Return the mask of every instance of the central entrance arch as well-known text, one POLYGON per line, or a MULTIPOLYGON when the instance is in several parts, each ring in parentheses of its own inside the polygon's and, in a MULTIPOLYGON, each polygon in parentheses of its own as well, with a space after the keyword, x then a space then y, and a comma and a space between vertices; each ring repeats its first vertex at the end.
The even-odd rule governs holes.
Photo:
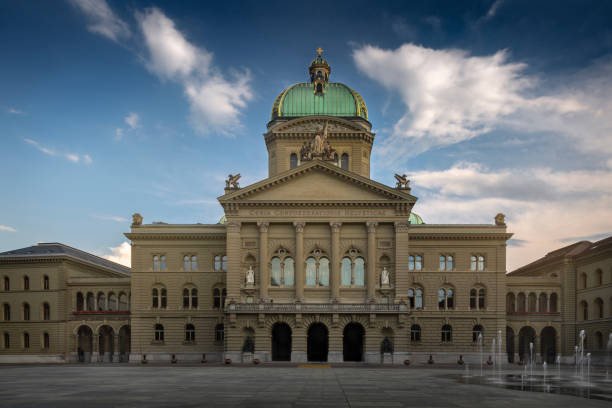
POLYGON ((285 323, 277 323, 273 326, 272 333, 272 361, 291 361, 292 333, 290 326, 285 323))
POLYGON ((352 322, 346 325, 343 332, 343 361, 362 361, 363 353, 363 342, 365 331, 361 324, 352 322))
POLYGON ((328 329, 323 323, 314 323, 309 327, 307 335, 307 357, 308 361, 327 361, 328 351, 328 329))

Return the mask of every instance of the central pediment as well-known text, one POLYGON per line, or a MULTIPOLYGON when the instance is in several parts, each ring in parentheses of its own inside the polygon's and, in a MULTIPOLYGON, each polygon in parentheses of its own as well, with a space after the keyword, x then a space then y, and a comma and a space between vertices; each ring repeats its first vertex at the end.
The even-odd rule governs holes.
POLYGON ((263 204, 267 203, 276 205, 280 203, 324 204, 337 203, 391 205, 400 203, 407 204, 412 207, 417 198, 411 195, 407 191, 387 186, 338 167, 332 163, 319 160, 313 160, 285 172, 246 187, 232 191, 225 195, 218 198, 222 205, 227 204, 263 204))

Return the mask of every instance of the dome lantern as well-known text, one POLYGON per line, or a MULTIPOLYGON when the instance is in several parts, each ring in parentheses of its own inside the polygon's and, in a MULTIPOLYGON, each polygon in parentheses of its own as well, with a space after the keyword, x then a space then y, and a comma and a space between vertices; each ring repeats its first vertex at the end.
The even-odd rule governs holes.
POLYGON ((309 69, 310 79, 310 83, 313 84, 313 92, 316 94, 321 94, 321 95, 325 93, 325 88, 329 81, 329 76, 331 72, 331 69, 327 61, 321 55, 324 50, 319 47, 316 51, 318 55, 311 63, 309 69))

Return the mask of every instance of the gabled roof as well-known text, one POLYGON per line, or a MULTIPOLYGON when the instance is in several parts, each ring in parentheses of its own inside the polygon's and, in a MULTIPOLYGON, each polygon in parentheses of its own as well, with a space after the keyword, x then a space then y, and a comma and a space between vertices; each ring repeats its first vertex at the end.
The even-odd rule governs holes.
MULTIPOLYGON (((397 189, 372 180, 350 171, 344 170, 330 162, 315 159, 299 166, 272 177, 228 193, 217 198, 221 204, 247 202, 250 198, 256 194, 276 187, 283 184, 288 183, 292 180, 313 172, 321 172, 337 178, 350 185, 358 186, 363 189, 377 194, 381 196, 381 200, 391 203, 405 203, 411 206, 416 202, 417 198, 408 193, 407 190, 397 189)), ((351 202, 354 200, 288 200, 295 203, 305 202, 319 202, 323 203, 327 201, 344 202, 351 202)), ((368 204, 361 199, 362 204, 368 204)), ((282 203, 288 203, 285 199, 282 203)))
POLYGON ((122 265, 97 256, 60 243, 40 243, 37 245, 28 247, 4 252, 0 254, 0 260, 35 258, 43 258, 66 257, 70 258, 96 266, 104 268, 113 272, 125 275, 129 275, 131 269, 122 265))

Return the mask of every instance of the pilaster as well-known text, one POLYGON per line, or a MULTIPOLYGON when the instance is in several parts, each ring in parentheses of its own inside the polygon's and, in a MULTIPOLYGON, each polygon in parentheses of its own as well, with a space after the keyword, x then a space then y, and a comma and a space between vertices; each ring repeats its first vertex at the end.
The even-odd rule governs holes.
POLYGON ((294 222, 293 224, 295 228, 295 239, 296 245, 295 258, 295 278, 296 300, 302 301, 304 297, 304 285, 305 281, 304 270, 304 232, 305 222, 294 222))
POLYGON ((409 222, 394 222, 395 236, 395 269, 394 273, 395 283, 395 302, 407 297, 408 291, 410 285, 408 269, 409 243, 409 222))
POLYGON ((367 265, 366 279, 367 291, 367 299, 375 299, 376 281, 376 228, 378 224, 377 222, 366 222, 367 232, 367 250, 368 254, 367 265))
POLYGON ((268 257, 268 236, 269 222, 258 222, 259 232, 259 260, 260 280, 259 284, 260 288, 260 299, 267 299, 268 295, 269 279, 270 281, 269 274, 268 264, 269 266, 268 257))
POLYGON ((241 238, 241 222, 231 221, 226 224, 226 238, 227 271, 226 280, 228 293, 226 303, 236 302, 240 302, 240 288, 243 277, 243 271, 240 270, 241 262, 240 258, 241 238))
POLYGON ((340 275, 340 238, 341 222, 330 222, 331 234, 331 264, 330 277, 331 299, 339 299, 340 275))

